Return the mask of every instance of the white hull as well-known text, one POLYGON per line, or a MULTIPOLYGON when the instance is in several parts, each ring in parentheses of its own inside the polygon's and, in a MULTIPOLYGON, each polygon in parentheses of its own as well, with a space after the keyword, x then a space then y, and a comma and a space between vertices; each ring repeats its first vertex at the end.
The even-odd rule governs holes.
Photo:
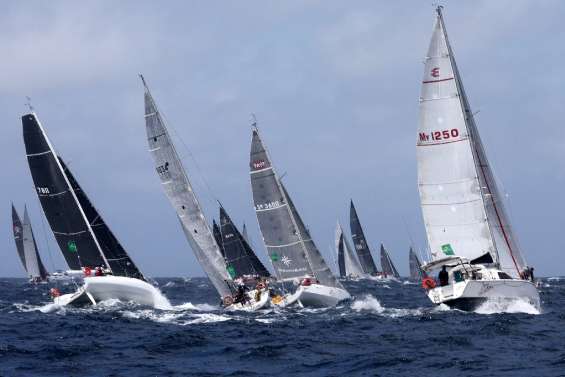
POLYGON ((540 300, 539 293, 535 286, 531 281, 515 279, 494 279, 490 280, 468 280, 454 283, 441 287, 437 287, 428 291, 428 296, 433 303, 438 304, 445 304, 451 307, 463 310, 473 310, 484 302, 488 301, 499 302, 503 303, 521 300, 527 302, 539 310, 540 308, 540 300))
POLYGON ((125 302, 134 302, 137 304, 151 306, 164 309, 171 307, 168 301, 160 292, 157 288, 146 282, 138 279, 116 276, 101 276, 97 277, 88 277, 84 278, 84 285, 78 289, 78 291, 72 294, 68 294, 55 298, 55 303, 62 305, 84 306, 85 305, 95 305, 101 301, 115 299, 125 302))
POLYGON ((226 307, 226 310, 232 310, 249 311, 251 312, 270 306, 269 293, 268 289, 263 289, 260 294, 259 300, 255 300, 256 295, 258 291, 254 290, 248 292, 248 296, 250 299, 250 301, 244 304, 240 303, 233 304, 226 307))
POLYGON ((299 286, 293 295, 285 295, 281 301, 274 304, 280 307, 284 307, 296 304, 300 305, 302 307, 334 307, 340 302, 351 298, 350 294, 346 291, 340 288, 326 286, 319 284, 312 284, 308 286, 299 286))

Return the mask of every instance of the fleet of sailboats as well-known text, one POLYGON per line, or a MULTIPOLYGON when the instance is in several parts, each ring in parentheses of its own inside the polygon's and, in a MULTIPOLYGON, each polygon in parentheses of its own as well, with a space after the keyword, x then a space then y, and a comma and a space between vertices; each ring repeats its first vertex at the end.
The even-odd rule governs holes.
MULTIPOLYGON (((456 309, 471 310, 487 301, 505 302, 522 299, 539 308, 539 294, 519 245, 477 127, 446 30, 441 7, 437 7, 436 19, 424 66, 419 109, 420 113, 417 140, 417 165, 420 202, 430 254, 423 259, 410 246, 409 255, 410 280, 421 282, 430 300, 435 304, 445 304, 456 309)), ((269 306, 331 307, 352 297, 323 258, 275 168, 255 122, 252 127, 249 167, 253 204, 264 246, 274 274, 265 266, 252 247, 245 222, 240 232, 222 205, 219 209, 219 221, 208 222, 163 118, 144 78, 140 76, 144 87, 145 123, 147 142, 157 175, 195 257, 217 292, 219 301, 225 309, 254 311, 269 306)), ((57 154, 34 111, 22 116, 23 135, 27 158, 36 193, 50 228, 69 269, 66 273, 48 273, 41 259, 26 206, 21 218, 12 203, 13 235, 18 256, 31 283, 44 282, 62 275, 82 278, 81 284, 76 292, 61 294, 58 289, 52 290, 54 301, 61 305, 95 305, 103 300, 116 299, 158 307, 167 300, 150 284, 93 205, 64 160, 57 154)), ((343 279, 382 278, 397 280, 401 278, 384 244, 380 245, 380 271, 377 267, 354 204, 351 199, 349 217, 352 246, 338 221, 335 232, 335 253, 339 278, 343 279)))

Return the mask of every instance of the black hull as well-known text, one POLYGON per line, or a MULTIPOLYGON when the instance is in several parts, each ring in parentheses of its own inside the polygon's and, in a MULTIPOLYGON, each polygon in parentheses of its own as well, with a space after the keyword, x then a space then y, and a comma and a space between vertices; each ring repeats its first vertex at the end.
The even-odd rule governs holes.
POLYGON ((453 309, 456 309, 464 311, 474 311, 480 306, 487 301, 487 298, 473 297, 475 298, 460 298, 452 300, 446 301, 443 303, 453 309))

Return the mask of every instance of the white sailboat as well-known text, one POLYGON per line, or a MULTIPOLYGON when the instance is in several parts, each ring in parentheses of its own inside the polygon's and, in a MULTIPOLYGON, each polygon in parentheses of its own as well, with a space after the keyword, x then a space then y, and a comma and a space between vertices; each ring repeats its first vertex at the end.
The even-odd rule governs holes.
POLYGON ((432 260, 422 267, 426 273, 434 273, 445 267, 448 279, 438 286, 429 278, 424 279, 428 296, 434 304, 444 303, 455 308, 470 310, 487 301, 505 302, 523 299, 538 308, 540 304, 539 294, 533 282, 527 279, 528 269, 517 243, 513 232, 474 120, 448 39, 442 15, 442 7, 437 7, 437 18, 426 58, 420 100, 420 116, 417 147, 418 181, 421 205, 432 260))
POLYGON ((339 222, 336 224, 335 241, 335 245, 340 276, 343 278, 361 278, 368 276, 364 272, 362 267, 347 239, 339 222))
POLYGON ((278 280, 283 283, 293 283, 296 287, 295 292, 273 298, 272 303, 282 307, 294 304, 303 306, 322 307, 335 306, 341 301, 349 299, 350 295, 333 274, 327 265, 312 239, 289 195, 276 172, 260 137, 258 129, 254 123, 250 156, 250 176, 255 210, 265 246, 277 275, 278 280))

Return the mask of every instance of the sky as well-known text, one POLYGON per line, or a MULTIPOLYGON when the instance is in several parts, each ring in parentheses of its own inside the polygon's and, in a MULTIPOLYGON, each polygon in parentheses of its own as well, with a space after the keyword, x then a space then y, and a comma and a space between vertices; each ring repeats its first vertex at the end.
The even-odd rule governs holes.
MULTIPOLYGON (((419 204, 416 165, 416 145, 419 94, 425 56, 435 19, 432 1, 272 1, 95 1, 6 1, 0 14, 0 101, 2 176, 0 211, 0 276, 24 276, 13 242, 10 209, 11 200, 21 212, 27 203, 40 251, 48 270, 66 268, 40 207, 26 161, 20 120, 28 95, 57 152, 64 158, 87 194, 141 270, 148 276, 203 276, 163 191, 146 145, 142 86, 137 74, 143 73, 167 122, 209 221, 218 216, 216 200, 220 200, 234 221, 241 225, 245 220, 258 256, 267 261, 253 207, 248 170, 252 112, 256 115, 264 142, 295 203, 329 265, 334 266, 334 233, 337 219, 349 230, 349 200, 353 198, 375 259, 382 241, 402 274, 407 274, 409 244, 425 249, 426 242, 419 204)), ((508 198, 513 224, 526 258, 540 276, 565 275, 563 230, 565 225, 565 168, 565 74, 562 67, 565 50, 564 2, 515 0, 475 1, 442 1, 447 30, 489 159, 508 198)))

